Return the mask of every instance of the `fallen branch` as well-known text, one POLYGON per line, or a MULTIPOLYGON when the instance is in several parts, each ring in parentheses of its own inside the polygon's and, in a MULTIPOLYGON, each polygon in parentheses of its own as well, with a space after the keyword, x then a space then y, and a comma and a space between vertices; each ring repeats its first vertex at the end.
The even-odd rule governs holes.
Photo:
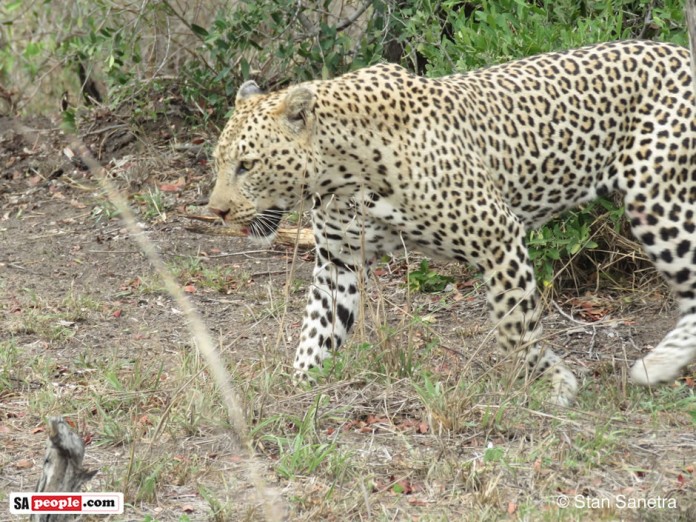
MULTIPOLYGON (((78 492, 84 483, 88 482, 98 471, 87 471, 82 466, 84 454, 84 444, 82 440, 69 426, 62 417, 48 417, 48 429, 49 439, 41 477, 36 488, 36 492, 78 492)), ((46 522, 57 519, 59 515, 43 514, 35 514, 29 519, 33 522, 46 522)), ((68 520, 68 515, 60 515, 61 520, 68 520)))
MULTIPOLYGON (((294 246, 297 244, 300 248, 309 249, 315 246, 314 238, 312 230, 307 228, 284 228, 282 227, 277 230, 274 242, 287 246, 294 246)), ((223 227, 218 227, 198 225, 187 225, 184 229, 196 233, 232 237, 247 237, 240 229, 231 226, 223 227)), ((221 221, 217 217, 186 214, 181 214, 186 218, 191 220, 202 221, 208 223, 215 223, 221 221)))

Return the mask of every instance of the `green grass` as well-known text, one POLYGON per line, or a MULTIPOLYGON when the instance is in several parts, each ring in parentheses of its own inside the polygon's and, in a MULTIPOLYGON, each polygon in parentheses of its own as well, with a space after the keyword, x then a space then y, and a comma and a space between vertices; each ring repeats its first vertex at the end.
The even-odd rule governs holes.
MULTIPOLYGON (((291 387, 288 357, 295 344, 271 337, 259 343, 259 329, 269 333, 281 329, 291 335, 303 305, 277 294, 276 314, 268 314, 267 303, 258 300, 243 322, 225 328, 220 345, 242 397, 256 453, 270 483, 279 485, 293 519, 306 520, 340 517, 386 520, 403 513, 429 520, 484 520, 504 518, 510 508, 517 516, 537 520, 593 520, 593 511, 573 507, 561 511, 554 503, 558 495, 615 496, 632 487, 637 496, 671 492, 688 511, 693 463, 678 450, 681 436, 696 429, 694 389, 684 384, 647 390, 622 382, 622 374, 600 362, 590 363, 597 371, 583 382, 576 408, 558 411, 544 403, 549 387, 543 382, 524 383, 508 378, 508 365, 486 340, 489 326, 471 327, 485 320, 482 310, 474 319, 451 321, 484 303, 479 290, 463 296, 453 289, 442 294, 406 293, 403 274, 394 274, 365 289, 366 310, 378 323, 363 316, 350 343, 320 370, 317 389, 299 390, 291 387), (659 472, 644 462, 657 451, 661 456, 659 472), (635 490, 636 481, 651 484, 651 491, 635 490), (392 292, 401 292, 406 302, 394 298, 392 292)), ((161 325, 147 322, 131 334, 142 340, 137 352, 122 352, 124 346, 98 347, 66 360, 61 354, 90 326, 102 320, 104 304, 77 291, 54 300, 25 291, 22 308, 27 316, 81 316, 82 326, 73 337, 56 339, 50 330, 19 331, 0 346, 2 396, 20 393, 34 425, 50 414, 67 413, 92 437, 86 453, 103 459, 99 489, 122 491, 133 506, 160 504, 174 485, 192 491, 198 503, 193 514, 174 513, 151 520, 198 519, 203 508, 211 520, 258 519, 259 508, 245 503, 242 509, 230 491, 247 491, 240 452, 227 443, 231 427, 202 361, 186 338, 165 342, 157 341, 161 325), (55 349, 41 354, 21 348, 40 339, 55 349)), ((183 273, 200 278, 204 269, 222 272, 191 257, 174 262, 183 273)), ((611 507, 605 514, 610 519, 634 514, 611 507)), ((465 269, 456 280, 471 276, 465 269)), ((252 285, 239 291, 257 292, 252 285)))
POLYGON ((172 206, 166 201, 165 194, 156 188, 148 188, 147 192, 142 192, 134 196, 134 200, 140 207, 142 216, 149 221, 157 219, 161 221, 166 221, 166 211, 172 206))
POLYGON ((179 281, 184 285, 194 285, 194 287, 219 293, 228 294, 234 293, 237 290, 247 286, 251 278, 250 272, 220 265, 209 266, 204 258, 196 257, 187 257, 185 258, 178 258, 169 263, 169 268, 179 281))

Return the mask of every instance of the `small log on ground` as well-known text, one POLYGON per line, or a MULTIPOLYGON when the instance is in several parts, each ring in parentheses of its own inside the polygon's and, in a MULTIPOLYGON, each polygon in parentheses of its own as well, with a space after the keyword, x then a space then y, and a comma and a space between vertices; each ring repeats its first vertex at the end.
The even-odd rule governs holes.
MULTIPOLYGON (((82 440, 61 417, 48 417, 48 429, 49 439, 41 477, 36 488, 36 492, 78 492, 84 483, 88 481, 96 474, 98 470, 91 471, 85 470, 82 466, 84 455, 84 444, 82 440)), ((70 520, 72 515, 33 514, 30 519, 33 522, 45 522, 61 520, 70 520)))
MULTIPOLYGON (((295 246, 296 244, 301 248, 306 249, 313 248, 315 244, 312 230, 307 228, 286 228, 282 227, 277 230, 274 242, 286 246, 295 246)), ((240 229, 231 226, 219 227, 221 226, 189 225, 184 228, 192 232, 210 235, 215 235, 231 237, 247 237, 240 229)), ((188 219, 205 222, 210 224, 220 222, 219 218, 208 216, 185 214, 181 214, 188 219)))

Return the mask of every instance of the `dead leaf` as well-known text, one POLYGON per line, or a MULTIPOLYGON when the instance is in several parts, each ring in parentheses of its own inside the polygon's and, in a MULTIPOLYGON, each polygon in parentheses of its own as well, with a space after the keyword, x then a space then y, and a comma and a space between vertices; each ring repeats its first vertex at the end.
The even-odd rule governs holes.
POLYGON ((541 470, 541 465, 542 463, 540 458, 536 459, 533 465, 533 468, 536 473, 539 473, 541 470))
POLYGON ((32 430, 32 434, 41 433, 45 431, 45 428, 42 426, 38 426, 40 427, 37 427, 32 430))
POLYGON ((183 189, 186 185, 186 181, 184 177, 180 176, 174 183, 168 184, 160 184, 160 190, 164 192, 177 192, 183 189))
POLYGON ((194 512, 194 508, 193 506, 189 504, 186 504, 182 506, 182 511, 186 513, 192 513, 194 512))
POLYGON ((518 506, 515 502, 509 502, 507 508, 507 513, 510 515, 514 514, 517 510, 518 506))
POLYGON ((32 467, 33 467, 33 463, 31 460, 27 459, 21 459, 17 461, 16 461, 14 465, 15 469, 28 469, 32 467))
POLYGON ((184 292, 189 293, 194 293, 197 291, 195 286, 193 285, 187 285, 183 287, 184 292))
POLYGON ((586 297, 579 297, 568 300, 570 301, 568 302, 578 309, 577 314, 585 320, 592 322, 598 321, 605 317, 610 313, 610 309, 606 305, 608 301, 597 298, 585 296, 586 297))
POLYGON ((112 316, 116 318, 120 318, 122 315, 122 310, 120 309, 116 309, 112 314, 112 316))
POLYGON ((395 493, 404 495, 408 495, 412 494, 414 490, 412 485, 408 479, 402 479, 393 484, 391 490, 395 493))

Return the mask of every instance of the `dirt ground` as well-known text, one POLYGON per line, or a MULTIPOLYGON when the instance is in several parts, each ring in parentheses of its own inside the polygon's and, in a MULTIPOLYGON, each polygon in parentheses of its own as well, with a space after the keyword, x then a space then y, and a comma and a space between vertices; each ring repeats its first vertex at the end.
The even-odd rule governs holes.
MULTIPOLYGON (((537 390, 497 384, 501 375, 477 278, 464 267, 435 263, 438 272, 453 274, 457 281, 441 294, 405 295, 405 270, 420 258, 392 260, 376 271, 375 281, 366 294, 367 310, 344 364, 315 391, 294 389, 288 380, 313 261, 312 253, 276 245, 266 250, 240 239, 192 233, 184 213, 200 214, 213 177, 206 157, 214 135, 188 132, 179 119, 136 128, 106 112, 80 124, 80 134, 130 200, 147 235, 193 300, 219 344, 252 424, 257 466, 275 502, 290 520, 590 520, 601 519, 688 520, 696 511, 696 406, 692 376, 656 394, 627 385, 626 365, 661 339, 678 317, 667 292, 660 284, 624 292, 608 289, 564 295, 548 307, 544 334, 579 374, 583 384, 578 407, 567 413, 540 407, 537 390), (562 517, 549 499, 559 494, 592 498, 624 491, 677 499, 677 510, 578 507, 562 517), (316 468, 293 460, 286 443, 301 434, 335 451, 316 468), (471 376, 471 398, 454 400, 434 382, 441 380, 454 390, 464 375, 471 376), (383 354, 363 349, 363 342, 387 344, 383 354), (406 362, 399 348, 401 342, 416 347, 406 362), (306 411, 315 410, 305 434, 306 411), (341 432, 339 452, 331 441, 341 432)), ((46 438, 44 417, 59 414, 70 418, 86 444, 85 467, 100 471, 87 488, 96 491, 124 491, 128 504, 125 514, 110 520, 259 520, 262 511, 246 472, 247 456, 238 444, 182 318, 89 171, 72 155, 70 141, 50 119, 14 120, 0 118, 0 344, 0 492, 32 491, 41 473, 46 438)), ((0 521, 13 518, 1 507, 0 521)))

